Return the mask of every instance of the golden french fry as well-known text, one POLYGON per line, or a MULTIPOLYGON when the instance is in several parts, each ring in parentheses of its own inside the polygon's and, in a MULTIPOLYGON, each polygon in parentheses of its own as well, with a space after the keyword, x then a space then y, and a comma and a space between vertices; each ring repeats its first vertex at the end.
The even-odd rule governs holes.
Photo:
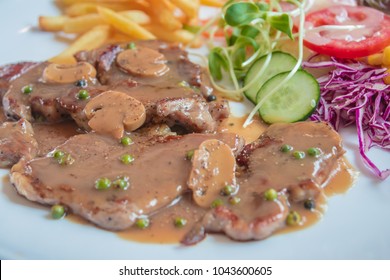
POLYGON ((63 16, 40 16, 38 21, 39 25, 39 28, 44 31, 61 31, 63 28, 65 23, 68 18, 69 17, 63 16))
POLYGON ((167 0, 149 0, 151 6, 149 10, 149 12, 152 16, 152 20, 156 20, 154 21, 162 26, 163 26, 168 30, 177 30, 182 28, 182 24, 174 15, 174 11, 175 7, 172 3, 167 0))
POLYGON ((151 18, 144 12, 140 10, 126 10, 128 11, 124 11, 120 12, 120 14, 129 19, 133 21, 138 24, 143 25, 150 24, 151 22, 151 18))
POLYGON ((170 0, 170 1, 184 12, 189 18, 193 18, 197 17, 199 8, 199 0, 170 0))
POLYGON ((129 2, 121 3, 123 2, 116 3, 118 2, 96 3, 79 3, 73 4, 65 9, 65 14, 71 17, 74 17, 89 14, 97 13, 97 9, 99 5, 100 6, 116 11, 131 10, 146 10, 148 6, 141 2, 133 1, 129 2))
POLYGON ((136 38, 132 37, 122 33, 117 32, 113 32, 113 33, 110 37, 107 42, 108 44, 115 43, 124 43, 136 40, 136 38))
MULTIPOLYGON (((87 31, 97 25, 104 24, 106 23, 100 14, 89 14, 67 19, 63 27, 63 31, 66 33, 83 33, 87 31)), ((136 23, 141 25, 145 25, 150 23, 150 17, 142 11, 134 10, 130 11, 124 11, 120 12, 120 14, 136 23)))
POLYGON ((151 33, 147 30, 132 20, 126 17, 107 8, 99 7, 98 10, 99 13, 106 23, 110 24, 114 28, 127 35, 140 39, 155 39, 156 37, 151 33))
POLYGON ((99 47, 106 42, 110 35, 110 27, 107 25, 100 25, 95 27, 75 40, 69 47, 57 56, 50 59, 50 62, 66 64, 72 63, 76 62, 73 56, 76 53, 82 50, 91 50, 99 47))
MULTIPOLYGON (((56 3, 61 6, 67 6, 72 5, 78 3, 111 3, 115 2, 116 3, 120 3, 129 2, 129 0, 56 0, 56 3)), ((137 2, 139 1, 135 0, 135 2, 137 2)))
POLYGON ((201 42, 200 39, 194 41, 194 34, 186 30, 181 29, 169 32, 162 27, 157 25, 150 25, 145 27, 147 28, 147 29, 159 38, 165 41, 170 42, 179 42, 185 44, 185 45, 190 44, 191 47, 200 47, 201 42))
POLYGON ((216 7, 222 7, 226 2, 227 1, 219 0, 200 0, 201 5, 216 7))
POLYGON ((104 20, 103 20, 99 14, 90 14, 81 16, 71 18, 66 21, 62 30, 66 33, 83 33, 89 30, 95 26, 101 24, 105 24, 104 20))

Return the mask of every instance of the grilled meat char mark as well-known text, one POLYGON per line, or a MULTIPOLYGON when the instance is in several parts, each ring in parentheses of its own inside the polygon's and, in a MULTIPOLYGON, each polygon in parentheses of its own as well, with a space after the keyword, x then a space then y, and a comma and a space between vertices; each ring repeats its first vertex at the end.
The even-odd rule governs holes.
POLYGON ((316 198, 322 190, 323 185, 329 178, 337 167, 339 158, 344 154, 341 144, 341 138, 330 126, 324 123, 303 122, 291 124, 272 124, 258 140, 244 147, 237 160, 242 169, 238 177, 239 190, 236 196, 240 198, 240 203, 233 206, 227 204, 216 208, 207 213, 199 224, 183 239, 182 243, 189 245, 195 244, 204 238, 207 232, 223 232, 232 239, 241 240, 264 239, 277 230, 285 226, 285 221, 291 207, 297 203, 303 203, 304 200, 316 198), (271 188, 275 189, 279 194, 277 201, 265 201, 264 192, 271 188), (307 152, 308 148, 317 148, 322 152, 317 156, 310 156, 307 152), (306 157, 302 159, 295 158, 293 154, 294 151, 301 151, 306 152, 306 157), (290 152, 283 153, 280 148, 285 144, 291 145, 294 150, 290 152))
POLYGON ((26 163, 22 162, 13 167, 11 173, 11 181, 15 186, 18 192, 30 200, 46 204, 61 204, 69 208, 73 212, 101 227, 111 230, 120 230, 130 227, 140 215, 149 215, 170 204, 179 196, 187 191, 186 183, 192 163, 185 157, 188 151, 196 148, 204 141, 208 139, 218 139, 225 142, 238 154, 244 142, 234 134, 191 134, 183 136, 168 136, 147 138, 143 135, 132 134, 133 144, 125 147, 112 138, 92 133, 72 137, 65 143, 56 148, 73 157, 74 163, 70 165, 61 165, 52 157, 37 158, 26 163), (112 186, 104 191, 95 189, 95 182, 100 178, 108 178, 113 182, 119 178, 128 180, 130 186, 125 190, 112 186), (119 159, 126 154, 133 155, 134 161, 129 164, 125 164, 119 159))

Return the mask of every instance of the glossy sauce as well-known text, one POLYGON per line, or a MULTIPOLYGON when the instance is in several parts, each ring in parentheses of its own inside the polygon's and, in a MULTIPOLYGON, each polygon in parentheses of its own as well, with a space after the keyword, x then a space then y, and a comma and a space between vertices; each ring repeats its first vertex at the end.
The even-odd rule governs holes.
POLYGON ((150 226, 145 229, 140 229, 134 226, 124 231, 118 233, 118 236, 124 239, 146 243, 159 243, 164 244, 171 243, 178 243, 186 234, 202 217, 206 211, 200 207, 196 207, 189 194, 183 196, 180 200, 151 218, 150 226), (186 225, 181 228, 176 227, 174 223, 176 218, 183 218, 187 221, 186 225))
POLYGON ((257 117, 254 118, 250 125, 245 128, 244 129, 243 125, 247 118, 247 116, 238 117, 231 115, 229 117, 221 121, 217 130, 218 132, 222 132, 226 133, 227 132, 234 133, 239 135, 245 139, 246 145, 258 139, 260 135, 264 132, 268 125, 265 124, 257 117))
MULTIPOLYGON (((172 206, 167 208, 156 215, 151 217, 151 226, 144 230, 133 227, 117 234, 122 238, 146 243, 178 243, 186 234, 202 217, 207 211, 196 206, 189 196, 187 196, 172 206), (173 222, 175 217, 184 217, 187 221, 187 225, 183 228, 179 229, 175 227, 173 222)), ((315 200, 315 209, 311 210, 305 209, 304 203, 292 203, 290 209, 298 212, 301 216, 302 220, 299 226, 287 226, 277 231, 276 234, 285 233, 303 229, 315 224, 321 219, 327 208, 327 197, 331 195, 345 193, 352 185, 356 181, 357 173, 346 159, 347 158, 341 157, 333 174, 328 181, 324 183, 323 188, 315 200)), ((238 118, 230 117, 231 123, 241 123, 246 117, 238 118)), ((247 213, 249 217, 252 213, 247 213)))
MULTIPOLYGON (((178 243, 189 231, 196 223, 200 221, 208 209, 202 208, 196 205, 193 200, 190 193, 185 193, 164 209, 155 214, 151 213, 150 217, 150 226, 145 229, 140 229, 135 226, 117 233, 118 237, 129 240, 146 243, 160 243, 158 244, 178 243), (174 222, 175 218, 184 218, 187 222, 185 226, 181 228, 175 227, 174 222)), ((299 226, 285 227, 276 233, 286 233, 306 228, 318 222, 322 217, 327 207, 327 197, 331 195, 345 193, 351 186, 355 180, 357 174, 346 159, 343 157, 338 160, 338 165, 330 179, 323 185, 323 190, 315 200, 316 206, 315 210, 308 210, 304 208, 303 203, 292 203, 291 210, 295 210, 301 215, 302 221, 299 226)), ((225 128, 221 125, 220 129, 242 134, 246 139, 248 143, 258 138, 257 137, 267 127, 258 120, 254 121, 255 129, 247 128, 242 128, 242 124, 245 120, 246 116, 237 118, 231 116, 225 123, 225 128)), ((68 217, 71 221, 83 224, 89 224, 89 223, 73 214, 68 217)))
POLYGON ((302 204, 292 204, 291 210, 297 211, 301 215, 302 221, 299 226, 291 227, 286 227, 278 231, 278 233, 287 233, 307 228, 319 222, 325 213, 327 209, 327 198, 334 195, 346 193, 353 185, 357 178, 358 174, 346 158, 343 157, 338 160, 338 167, 336 168, 334 173, 329 180, 323 187, 323 192, 317 197, 315 201, 316 207, 312 210, 305 209, 302 204))

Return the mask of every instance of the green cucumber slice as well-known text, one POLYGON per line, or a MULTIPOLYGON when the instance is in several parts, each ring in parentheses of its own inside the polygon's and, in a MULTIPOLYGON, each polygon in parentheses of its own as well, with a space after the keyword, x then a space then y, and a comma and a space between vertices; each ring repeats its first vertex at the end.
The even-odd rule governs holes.
MULTIPOLYGON (((257 80, 249 89, 244 92, 244 94, 248 99, 254 103, 256 103, 256 97, 258 92, 266 81, 272 77, 278 74, 283 72, 290 71, 296 66, 297 60, 291 55, 287 53, 277 51, 273 53, 270 62, 263 75, 257 79, 257 80)), ((261 69, 266 61, 267 55, 264 55, 254 62, 252 66, 250 67, 244 80, 244 87, 248 84, 255 78, 257 74, 261 69)))
MULTIPOLYGON (((274 123, 281 122, 288 123, 300 121, 307 119, 314 111, 320 99, 320 88, 316 79, 309 73, 303 70, 298 70, 293 76, 292 78, 282 85, 279 89, 266 99, 264 103, 259 110, 259 114, 266 123, 274 123)), ((257 95, 257 102, 259 102, 273 89, 281 84, 284 79, 288 76, 290 72, 284 72, 273 77, 266 82, 259 91, 257 95)))

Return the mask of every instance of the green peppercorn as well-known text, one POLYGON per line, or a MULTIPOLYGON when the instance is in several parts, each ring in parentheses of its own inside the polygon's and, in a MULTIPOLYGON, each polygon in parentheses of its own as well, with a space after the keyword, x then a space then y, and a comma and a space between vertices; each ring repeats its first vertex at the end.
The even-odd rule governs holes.
POLYGON ((136 44, 133 42, 132 42, 128 44, 127 47, 128 49, 132 49, 132 50, 136 49, 136 44))
POLYGON ((57 160, 60 165, 72 165, 74 162, 75 161, 73 157, 69 154, 64 154, 63 156, 58 158, 57 160))
POLYGON ((66 155, 65 154, 64 152, 60 150, 56 150, 53 155, 54 158, 58 160, 66 155))
POLYGON ((211 204, 211 208, 215 208, 219 206, 222 206, 224 204, 222 200, 218 198, 219 199, 215 199, 211 204))
POLYGON ((312 156, 313 157, 317 157, 321 154, 321 150, 319 148, 313 147, 311 149, 310 147, 307 151, 308 155, 312 156))
POLYGON ((293 150, 293 147, 287 144, 285 144, 281 146, 280 151, 284 153, 285 153, 289 152, 293 150))
POLYGON ((230 197, 229 199, 229 203, 232 205, 236 205, 240 203, 241 199, 239 197, 233 196, 235 197, 230 197))
POLYGON ((123 190, 129 189, 127 188, 131 185, 129 183, 128 178, 120 178, 116 180, 111 184, 114 186, 123 190))
POLYGON ((150 223, 148 218, 140 218, 136 220, 135 224, 138 228, 143 229, 147 228, 148 227, 150 223))
POLYGON ((33 90, 33 89, 32 85, 27 85, 22 88, 22 93, 26 94, 26 95, 30 94, 33 90))
POLYGON ((89 92, 87 90, 83 89, 84 90, 80 90, 77 95, 77 98, 81 100, 86 100, 90 98, 89 92))
POLYGON ((133 144, 133 140, 129 137, 125 136, 126 137, 122 137, 120 142, 122 142, 120 143, 124 146, 128 146, 132 144, 133 144))
POLYGON ((193 158, 195 150, 193 149, 188 151, 187 151, 186 155, 186 159, 189 160, 191 160, 193 158))
POLYGON ((95 188, 98 190, 103 190, 107 189, 111 187, 111 182, 108 178, 102 177, 104 178, 101 178, 97 180, 96 180, 95 184, 95 188))
POLYGON ((121 163, 128 164, 129 164, 133 162, 134 161, 134 157, 132 155, 128 154, 123 154, 125 155, 122 155, 120 159, 123 162, 121 163))
POLYGON ((230 185, 226 185, 222 190, 221 193, 222 195, 229 196, 233 193, 234 193, 235 189, 234 187, 230 185))
POLYGON ((287 225, 291 226, 295 226, 299 225, 301 221, 301 217, 299 213, 295 211, 290 211, 290 212, 287 217, 286 222, 287 225))
POLYGON ((180 228, 184 227, 187 223, 187 220, 181 217, 177 217, 176 219, 175 217, 174 223, 175 227, 180 228))
POLYGON ((267 190, 264 193, 264 198, 268 201, 275 201, 278 197, 278 193, 275 189, 271 188, 267 190))
POLYGON ((53 205, 51 208, 51 215, 53 219, 60 219, 65 216, 65 208, 61 205, 53 205))
POLYGON ((310 210, 311 210, 315 209, 316 205, 315 206, 315 201, 312 199, 308 199, 304 201, 304 205, 305 209, 310 210))
POLYGON ((305 152, 301 151, 294 151, 293 153, 293 157, 297 159, 304 159, 306 155, 305 156, 305 152))
POLYGON ((183 80, 184 81, 179 82, 178 85, 178 86, 185 87, 190 87, 189 83, 188 82, 183 80))

